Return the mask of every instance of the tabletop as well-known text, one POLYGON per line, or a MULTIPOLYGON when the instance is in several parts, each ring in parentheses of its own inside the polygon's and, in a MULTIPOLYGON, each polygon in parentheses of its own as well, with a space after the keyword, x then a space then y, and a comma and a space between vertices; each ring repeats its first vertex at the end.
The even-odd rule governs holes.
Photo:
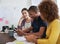
POLYGON ((11 37, 7 34, 9 33, 0 33, 0 44, 6 44, 7 42, 11 42, 15 40, 15 38, 13 37, 11 37))

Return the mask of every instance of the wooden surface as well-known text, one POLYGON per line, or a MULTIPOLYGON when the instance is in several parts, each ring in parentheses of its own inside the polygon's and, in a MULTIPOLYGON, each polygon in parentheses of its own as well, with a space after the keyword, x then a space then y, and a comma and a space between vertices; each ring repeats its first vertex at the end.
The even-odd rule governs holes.
POLYGON ((10 37, 8 34, 4 33, 0 33, 0 44, 6 44, 7 42, 11 42, 15 40, 14 37, 10 37))

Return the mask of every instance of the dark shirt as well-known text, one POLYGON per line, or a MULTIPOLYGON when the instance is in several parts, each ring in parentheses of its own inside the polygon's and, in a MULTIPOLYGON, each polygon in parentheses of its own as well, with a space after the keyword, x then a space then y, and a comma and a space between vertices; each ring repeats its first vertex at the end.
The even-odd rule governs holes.
POLYGON ((45 38, 46 37, 46 33, 47 23, 43 21, 40 17, 40 16, 36 19, 34 19, 31 25, 32 25, 33 29, 32 31, 35 33, 40 31, 40 27, 45 27, 44 34, 43 32, 42 38, 45 38))

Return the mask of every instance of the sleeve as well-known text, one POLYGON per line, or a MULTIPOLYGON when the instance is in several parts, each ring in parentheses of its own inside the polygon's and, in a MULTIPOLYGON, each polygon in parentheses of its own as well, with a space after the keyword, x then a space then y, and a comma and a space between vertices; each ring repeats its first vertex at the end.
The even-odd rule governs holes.
POLYGON ((22 29, 23 25, 24 27, 25 22, 26 21, 22 20, 20 26, 19 24, 17 28, 19 29, 22 29))
POLYGON ((34 27, 34 22, 33 23, 32 21, 31 26, 34 27))
POLYGON ((56 22, 54 22, 51 28, 51 32, 50 35, 48 39, 38 39, 37 42, 39 44, 56 44, 57 40, 59 36, 60 30, 60 26, 59 28, 60 24, 60 23, 56 22))
POLYGON ((47 23, 45 22, 41 22, 40 25, 40 27, 47 27, 47 23))
POLYGON ((39 20, 39 26, 42 27, 47 27, 47 23, 42 20, 40 16, 38 20, 39 20))
POLYGON ((37 44, 48 44, 48 39, 38 39, 37 42, 37 44))
POLYGON ((21 26, 17 26, 18 29, 22 29, 22 27, 21 26))

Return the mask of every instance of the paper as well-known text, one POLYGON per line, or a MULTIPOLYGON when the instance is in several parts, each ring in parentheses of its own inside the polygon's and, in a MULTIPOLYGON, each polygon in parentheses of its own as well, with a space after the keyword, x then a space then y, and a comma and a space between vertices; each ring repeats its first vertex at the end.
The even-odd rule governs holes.
POLYGON ((33 44, 35 43, 24 41, 25 42, 21 42, 16 40, 15 41, 6 43, 7 44, 33 44))
POLYGON ((9 43, 5 43, 8 44, 17 44, 14 42, 7 42, 9 43))
POLYGON ((27 44, 36 44, 31 42, 26 41, 26 38, 23 36, 18 36, 17 33, 14 33, 14 38, 17 39, 13 42, 20 44, 20 43, 24 44, 22 43, 27 44))
POLYGON ((18 41, 26 41, 26 38, 23 36, 18 36, 17 33, 14 33, 14 38, 18 41))
POLYGON ((8 44, 24 44, 24 42, 22 42, 15 40, 16 41, 5 43, 8 44))
POLYGON ((27 42, 25 37, 23 36, 18 36, 17 33, 14 33, 14 37, 16 40, 15 41, 6 43, 7 44, 34 44, 36 43, 28 42, 27 42))

